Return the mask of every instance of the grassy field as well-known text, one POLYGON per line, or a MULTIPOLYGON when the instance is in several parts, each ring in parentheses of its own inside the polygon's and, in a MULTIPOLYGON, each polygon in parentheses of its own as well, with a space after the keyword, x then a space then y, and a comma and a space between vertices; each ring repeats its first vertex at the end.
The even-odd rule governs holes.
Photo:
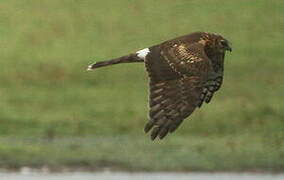
POLYGON ((128 0, 113 1, 71 0, 1 0, 0 5, 0 161, 0 168, 18 168, 22 166, 40 167, 46 165, 52 168, 69 167, 97 169, 108 167, 127 170, 170 171, 284 171, 284 83, 283 58, 284 0, 231 0, 190 0, 155 0, 132 1, 128 0), (162 141, 152 141, 141 131, 147 119, 148 80, 143 64, 125 64, 102 69, 92 72, 85 72, 87 65, 93 62, 123 55, 177 36, 195 31, 219 32, 233 43, 233 53, 227 54, 224 84, 211 103, 198 110, 182 124, 179 130, 162 141))

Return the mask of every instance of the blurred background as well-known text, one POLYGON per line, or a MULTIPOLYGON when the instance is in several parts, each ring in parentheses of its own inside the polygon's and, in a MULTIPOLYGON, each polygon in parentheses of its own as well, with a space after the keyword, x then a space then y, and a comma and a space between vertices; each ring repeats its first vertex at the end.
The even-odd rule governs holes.
POLYGON ((280 0, 231 0, 181 0, 177 1, 167 0, 145 0, 141 1, 123 0, 118 1, 110 0, 99 1, 95 0, 1 0, 0 5, 0 168, 17 169, 24 166, 38 168, 47 167, 54 170, 66 168, 97 170, 107 168, 118 170, 141 171, 284 171, 284 166, 284 84, 283 57, 284 1, 280 0), (184 122, 178 130, 162 141, 151 141, 148 135, 144 135, 143 128, 147 120, 148 80, 143 64, 124 64, 87 72, 86 67, 95 61, 104 60, 128 54, 172 38, 196 31, 214 32, 221 34, 233 43, 233 52, 226 55, 224 84, 211 103, 205 105, 184 122))

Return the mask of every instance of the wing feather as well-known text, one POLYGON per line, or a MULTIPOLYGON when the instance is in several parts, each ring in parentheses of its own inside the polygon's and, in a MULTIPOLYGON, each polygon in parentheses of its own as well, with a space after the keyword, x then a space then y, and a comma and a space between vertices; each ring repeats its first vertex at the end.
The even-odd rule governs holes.
POLYGON ((198 106, 201 107, 203 103, 204 102, 209 103, 211 100, 216 91, 218 91, 222 85, 223 80, 224 62, 224 58, 225 54, 221 52, 213 55, 211 55, 212 67, 209 73, 208 79, 203 89, 203 92, 200 98, 200 102, 198 106))
POLYGON ((152 128, 151 135, 151 139, 154 140, 157 136, 161 139, 165 137, 170 132, 174 132, 179 126, 185 118, 192 114, 194 110, 198 107, 204 84, 207 80, 207 76, 210 65, 208 58, 204 52, 202 44, 196 43, 189 45, 184 44, 176 45, 174 44, 169 47, 165 46, 162 51, 159 46, 150 50, 151 53, 147 56, 145 63, 150 79, 150 88, 149 105, 150 109, 149 114, 149 120, 144 129, 147 134, 152 128))

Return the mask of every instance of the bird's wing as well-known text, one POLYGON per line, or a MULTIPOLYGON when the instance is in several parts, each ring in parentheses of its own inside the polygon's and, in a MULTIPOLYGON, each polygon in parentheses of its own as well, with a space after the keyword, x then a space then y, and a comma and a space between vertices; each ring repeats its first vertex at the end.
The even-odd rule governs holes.
POLYGON ((212 67, 208 75, 208 77, 207 81, 204 86, 202 91, 201 100, 199 106, 200 107, 202 106, 203 102, 209 103, 211 100, 215 92, 219 90, 222 85, 223 80, 224 64, 224 53, 219 53, 212 57, 212 67))
POLYGON ((165 48, 157 49, 153 48, 152 50, 145 60, 146 68, 149 74, 150 80, 150 105, 149 120, 144 129, 146 133, 152 129, 151 138, 153 141, 157 136, 161 139, 171 132, 175 131, 184 119, 190 115, 200 103, 200 99, 204 85, 207 79, 208 72, 210 67, 210 62, 204 51, 203 44, 196 43, 186 47, 184 44, 169 46, 165 48), (158 51, 160 55, 156 55, 158 51))

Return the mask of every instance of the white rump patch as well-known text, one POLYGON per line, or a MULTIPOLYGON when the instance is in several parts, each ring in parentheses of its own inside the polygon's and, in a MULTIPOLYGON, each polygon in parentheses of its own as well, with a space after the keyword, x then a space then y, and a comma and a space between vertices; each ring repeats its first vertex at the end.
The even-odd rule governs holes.
POLYGON ((92 69, 92 65, 89 65, 87 69, 87 71, 91 71, 92 69))
POLYGON ((94 69, 92 68, 95 63, 94 63, 90 65, 89 65, 87 69, 87 71, 90 71, 94 69))
POLYGON ((138 57, 145 60, 145 58, 148 54, 150 52, 149 48, 145 48, 145 49, 140 50, 136 52, 138 57))

